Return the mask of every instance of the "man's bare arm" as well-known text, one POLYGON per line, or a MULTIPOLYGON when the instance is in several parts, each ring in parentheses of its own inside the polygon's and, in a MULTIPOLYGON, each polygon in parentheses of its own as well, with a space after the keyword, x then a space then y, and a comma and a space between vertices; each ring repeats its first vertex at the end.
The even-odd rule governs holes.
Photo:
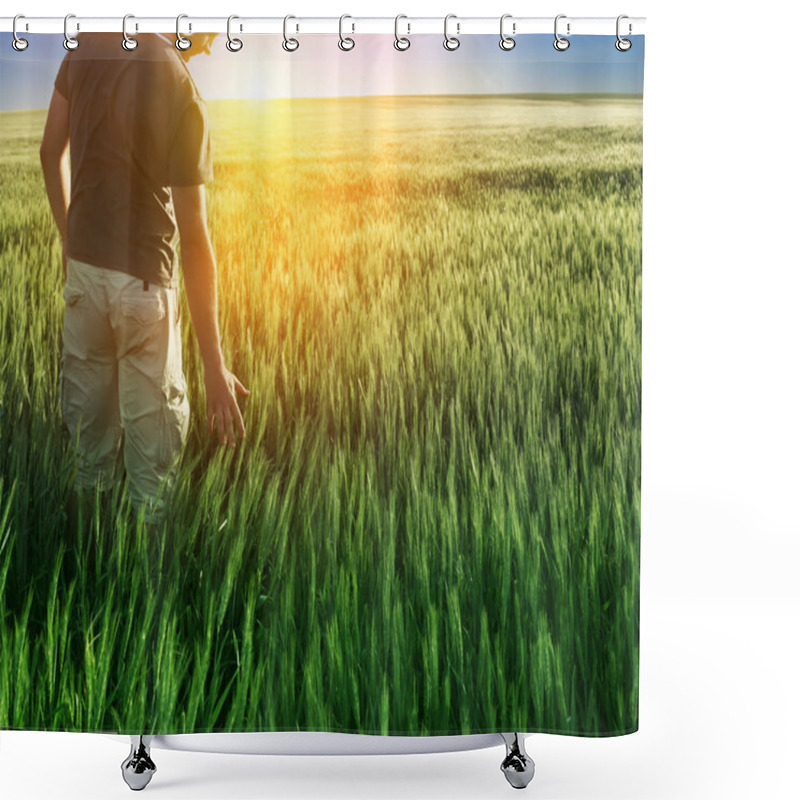
POLYGON ((192 320, 204 368, 209 433, 213 433, 215 421, 221 443, 235 444, 237 431, 242 437, 246 433, 236 398, 237 393, 247 396, 249 392, 225 366, 219 335, 217 301, 216 265, 207 227, 204 184, 185 187, 172 187, 173 204, 180 235, 184 284, 192 320))
POLYGON ((59 92, 54 90, 49 108, 40 151, 40 158, 48 200, 61 238, 62 246, 62 271, 66 278, 66 222, 70 191, 70 175, 68 154, 69 136, 69 103, 59 92))

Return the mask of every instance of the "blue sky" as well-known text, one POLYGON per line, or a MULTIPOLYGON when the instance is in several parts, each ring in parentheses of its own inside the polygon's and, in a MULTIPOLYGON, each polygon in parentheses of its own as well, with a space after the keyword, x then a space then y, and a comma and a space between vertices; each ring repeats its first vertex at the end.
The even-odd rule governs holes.
MULTIPOLYGON (((299 50, 287 54, 281 47, 282 36, 273 34, 241 35, 245 46, 237 54, 226 51, 224 34, 216 38, 211 55, 194 57, 188 64, 205 99, 335 96, 350 95, 421 94, 593 93, 604 92, 641 94, 643 89, 644 36, 632 36, 633 46, 626 54, 615 50, 615 36, 573 36, 568 51, 556 52, 550 34, 517 35, 514 50, 504 52, 498 47, 499 36, 491 34, 463 36, 458 51, 445 51, 440 34, 421 34, 411 37, 412 47, 406 52, 395 51, 392 34, 355 34, 356 47, 350 52, 339 51, 337 34, 301 34, 299 50)), ((9 32, 0 34, 0 110, 47 107, 54 78, 64 53, 61 34, 28 34, 29 48, 20 54, 13 50, 9 32)))

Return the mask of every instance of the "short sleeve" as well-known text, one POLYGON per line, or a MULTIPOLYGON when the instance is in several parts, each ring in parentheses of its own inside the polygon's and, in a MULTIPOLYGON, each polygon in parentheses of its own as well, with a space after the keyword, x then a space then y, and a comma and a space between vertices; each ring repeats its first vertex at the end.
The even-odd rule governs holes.
POLYGON ((205 103, 195 95, 184 108, 177 122, 174 136, 169 150, 168 161, 168 186, 190 186, 208 182, 213 178, 210 145, 210 138, 205 103))
POLYGON ((54 82, 55 89, 67 100, 69 97, 68 79, 69 63, 70 63, 69 54, 66 54, 62 61, 54 82))

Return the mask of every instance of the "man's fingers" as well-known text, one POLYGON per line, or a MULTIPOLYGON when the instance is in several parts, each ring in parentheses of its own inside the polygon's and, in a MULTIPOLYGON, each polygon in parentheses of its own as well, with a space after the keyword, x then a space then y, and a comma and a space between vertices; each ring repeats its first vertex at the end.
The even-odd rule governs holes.
POLYGON ((236 440, 233 423, 232 415, 230 409, 226 408, 225 419, 226 434, 227 436, 226 445, 228 442, 232 445, 235 444, 236 440))
POLYGON ((250 392, 241 382, 235 375, 232 375, 235 387, 237 392, 245 396, 249 396, 250 392))
POLYGON ((217 429, 217 433, 220 444, 225 444, 225 436, 224 423, 221 416, 217 411, 213 411, 209 416, 208 427, 208 434, 213 437, 215 427, 217 429))
POLYGON ((217 415, 217 419, 218 435, 220 444, 227 444, 227 440, 226 436, 224 415, 222 414, 217 415))
MULTIPOLYGON (((208 411, 208 432, 211 437, 216 426, 220 444, 236 445, 237 435, 245 438, 245 428, 241 411, 236 400, 237 393, 247 396, 251 393, 232 372, 226 371, 227 396, 221 396, 208 411)), ((212 395, 209 399, 213 402, 216 398, 212 395)))
MULTIPOLYGON (((230 416, 226 415, 226 420, 230 420, 232 424, 229 430, 232 445, 236 443, 236 431, 243 439, 245 435, 245 429, 241 412, 235 398, 235 392, 231 391, 230 405, 225 409, 230 416)), ((235 391, 246 396, 250 393, 233 373, 229 373, 229 375, 235 391)))
POLYGON ((243 439, 245 435, 245 429, 243 419, 238 405, 234 401, 233 407, 233 411, 234 423, 239 434, 243 439))

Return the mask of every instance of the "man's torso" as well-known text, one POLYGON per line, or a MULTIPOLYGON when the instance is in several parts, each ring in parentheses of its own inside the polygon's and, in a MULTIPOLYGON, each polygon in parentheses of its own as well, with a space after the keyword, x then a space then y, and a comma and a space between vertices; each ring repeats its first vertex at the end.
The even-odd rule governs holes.
POLYGON ((67 222, 67 250, 70 257, 101 267, 118 270, 167 286, 175 283, 177 231, 169 186, 203 183, 212 177, 206 108, 180 56, 169 42, 155 34, 140 35, 138 48, 129 52, 120 47, 120 35, 94 33, 82 36, 79 47, 66 56, 56 80, 56 89, 70 101, 71 196, 67 222))

